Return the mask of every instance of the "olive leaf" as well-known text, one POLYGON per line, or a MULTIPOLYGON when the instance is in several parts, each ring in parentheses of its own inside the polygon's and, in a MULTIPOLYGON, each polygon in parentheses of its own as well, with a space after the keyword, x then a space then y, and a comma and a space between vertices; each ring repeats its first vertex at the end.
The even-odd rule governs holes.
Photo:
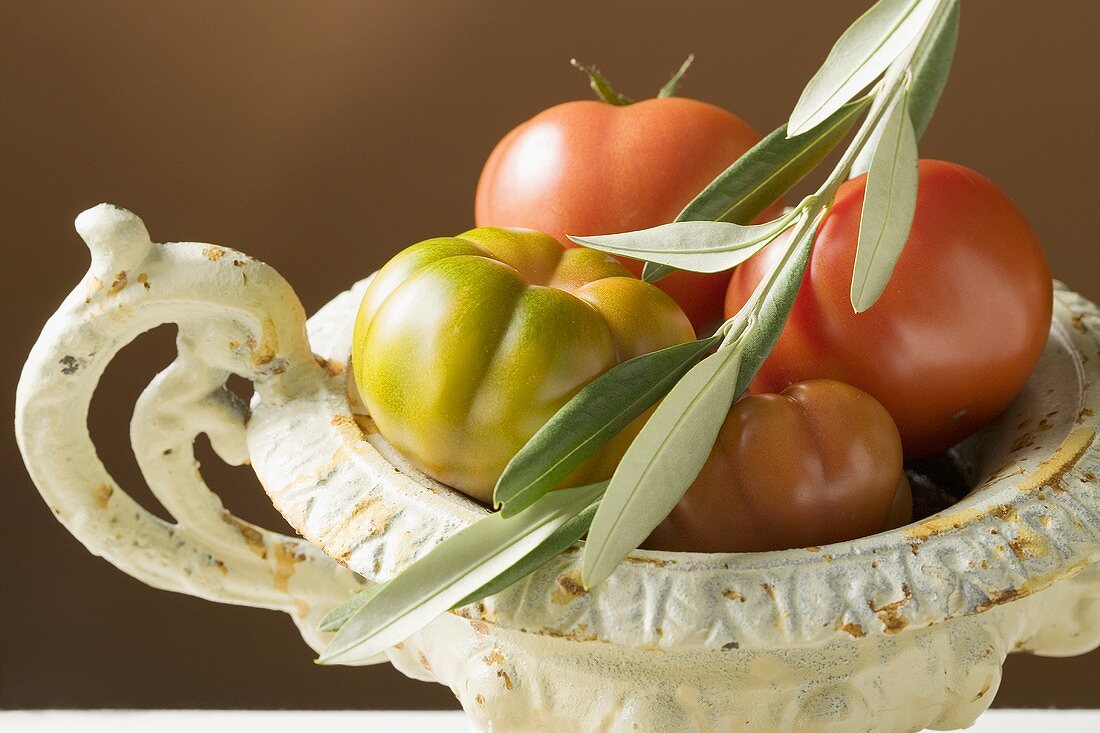
POLYGON ((949 0, 947 7, 931 30, 931 40, 912 61, 912 78, 909 94, 909 113, 917 140, 921 138, 931 120, 940 97, 945 89, 958 39, 960 8, 958 0, 949 0))
POLYGON ((865 97, 845 105, 813 129, 797 136, 788 137, 786 125, 780 126, 734 162, 686 205, 677 217, 676 221, 722 221, 740 224, 748 224, 777 200, 819 164, 852 127, 860 114, 871 102, 871 97, 865 97))
POLYGON ((599 498, 608 484, 602 483, 551 492, 526 510, 510 518, 503 517, 498 513, 488 515, 451 536, 386 583, 345 623, 318 660, 319 664, 347 664, 373 657, 418 631, 437 617, 488 585, 530 554, 599 498))
POLYGON ((643 230, 601 236, 569 237, 576 244, 616 255, 668 265, 680 269, 709 273, 727 270, 748 259, 782 233, 792 218, 789 214, 759 225, 742 225, 725 222, 705 221, 691 221, 675 222, 643 230))
POLYGON ((735 344, 720 349, 694 366, 666 396, 623 456, 594 517, 582 559, 581 579, 586 588, 599 584, 611 574, 622 559, 641 544, 651 532, 673 509, 705 463, 734 398, 741 349, 735 344))
POLYGON ((659 91, 657 97, 660 98, 666 98, 674 96, 682 79, 694 61, 694 53, 689 55, 674 75, 670 79, 659 91))
MULTIPOLYGON (((958 0, 948 0, 946 4, 938 9, 938 17, 933 18, 927 41, 922 43, 908 64, 911 77, 909 84, 909 115, 913 125, 915 136, 919 140, 930 121, 937 103, 946 85, 958 35, 959 9, 958 0)), ((883 129, 880 124, 872 131, 872 135, 860 151, 848 175, 850 179, 866 173, 878 144, 878 137, 883 129)))
POLYGON ((777 340, 787 320, 807 267, 814 238, 825 211, 804 214, 794 228, 785 257, 778 262, 776 272, 763 279, 747 305, 733 320, 745 319, 745 309, 756 310, 742 336, 699 363, 669 392, 621 460, 594 517, 582 559, 582 582, 591 588, 607 578, 623 558, 640 545, 655 527, 668 515, 698 474, 710 453, 719 430, 734 399, 744 391, 777 340))
MULTIPOLYGON (((782 125, 763 139, 720 174, 681 211, 675 221, 723 221, 738 224, 748 224, 788 191, 819 164, 850 130, 859 116, 871 102, 870 96, 846 104, 810 131, 788 138, 786 125, 782 125)), ((643 269, 643 279, 651 283, 673 272, 676 268, 648 262, 643 269)))
POLYGON ((721 339, 720 335, 679 345, 636 357, 616 366, 587 385, 559 410, 524 446, 508 463, 494 490, 494 504, 503 505, 502 514, 511 516, 524 509, 559 484, 639 415, 667 393, 681 376, 721 339))
MULTIPOLYGON (((757 287, 759 293, 753 293, 752 298, 760 296, 760 302, 750 328, 746 330, 741 343, 741 364, 737 374, 737 396, 745 391, 778 340, 794 305, 794 298, 798 296, 814 244, 817 228, 825 217, 825 211, 819 211, 814 217, 808 213, 792 230, 787 259, 779 262, 778 271, 769 285, 767 276, 757 287)), ((741 308, 735 319, 744 317, 745 308, 741 308)))
POLYGON ((879 134, 869 166, 860 223, 850 296, 853 309, 858 313, 869 309, 883 293, 909 235, 916 207, 918 180, 918 154, 915 134, 908 110, 907 95, 899 94, 881 120, 879 134))
POLYGON ((358 592, 346 601, 332 609, 321 621, 318 626, 318 630, 325 632, 334 632, 342 628, 346 621, 360 611, 367 602, 376 595, 384 585, 380 583, 371 585, 358 592))
MULTIPOLYGON (((506 589, 542 567, 555 557, 574 545, 587 533, 600 499, 596 499, 593 503, 561 525, 552 535, 494 579, 455 604, 454 608, 470 605, 506 589)), ((318 627, 321 632, 338 632, 351 617, 355 615, 374 597, 384 584, 376 584, 362 590, 327 614, 318 627)))
MULTIPOLYGON (((760 292, 761 301, 751 328, 746 331, 743 338, 741 364, 737 378, 736 395, 744 392, 776 343, 787 321, 806 271, 817 230, 825 215, 823 211, 812 217, 808 215, 792 230, 789 253, 786 262, 782 262, 770 287, 760 292)), ((767 281, 763 281, 757 288, 764 288, 767 281)))
POLYGON ((542 567, 555 557, 576 544, 588 532, 600 500, 598 496, 593 502, 559 527, 554 533, 516 563, 488 583, 456 603, 455 608, 474 603, 504 590, 542 567))
POLYGON ((787 134, 794 136, 810 130, 831 115, 883 73, 887 68, 918 36, 936 5, 935 0, 880 0, 853 23, 840 37, 832 48, 822 66, 806 86, 789 118, 787 134))

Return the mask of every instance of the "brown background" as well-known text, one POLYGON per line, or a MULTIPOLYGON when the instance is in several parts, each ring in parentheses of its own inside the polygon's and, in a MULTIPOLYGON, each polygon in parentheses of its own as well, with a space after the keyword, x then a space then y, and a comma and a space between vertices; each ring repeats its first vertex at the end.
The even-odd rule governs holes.
MULTIPOLYGON (((292 282, 310 312, 412 241, 470 227, 474 187, 481 164, 498 137, 545 106, 589 94, 581 77, 567 65, 571 55, 599 63, 626 94, 653 94, 690 51, 698 58, 681 91, 734 110, 763 132, 780 123, 834 38, 865 4, 861 1, 583 2, 11 2, 0 4, 0 231, 4 304, 3 411, 10 416, 18 368, 43 322, 83 273, 88 255, 70 226, 78 211, 104 200, 123 205, 143 216, 155 239, 212 241, 237 247, 274 265, 292 282)), ((318 669, 288 619, 276 613, 222 606, 149 589, 87 554, 50 516, 25 475, 9 430, 3 434, 4 498, 0 518, 0 707, 453 707, 448 690, 407 680, 390 668, 318 669)), ((925 155, 965 162, 998 182, 1024 208, 1045 243, 1055 274, 1093 299, 1100 298, 1097 233, 1096 46, 1100 2, 966 0, 955 71, 936 119, 921 145, 925 155)), ((172 334, 163 328, 123 354, 97 398, 93 426, 106 462, 126 487, 141 485, 125 438, 130 406, 149 377, 169 360, 172 334)), ((1100 652, 1070 660, 1011 657, 997 704, 1017 706, 1096 706, 1100 652)), ((226 469, 211 458, 210 474, 231 508, 265 525, 282 526, 246 469, 226 469)))

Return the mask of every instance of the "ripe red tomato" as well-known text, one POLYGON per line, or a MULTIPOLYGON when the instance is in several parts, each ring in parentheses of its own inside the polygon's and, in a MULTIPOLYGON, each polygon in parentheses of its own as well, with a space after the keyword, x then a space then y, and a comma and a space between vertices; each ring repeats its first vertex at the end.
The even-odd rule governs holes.
MULTIPOLYGON (((816 238, 810 264, 787 325, 751 387, 754 392, 773 392, 799 380, 823 377, 841 380, 871 394, 885 406, 899 427, 907 459, 943 451, 996 418, 1018 393, 1037 363, 1048 337, 1052 311, 1052 280, 1036 236, 1019 209, 994 183, 968 168, 948 162, 923 160, 920 164, 917 208, 912 230, 886 291, 874 306, 858 315, 853 312, 849 296, 866 176, 844 183, 816 238)), ((735 270, 728 293, 726 313, 736 312, 780 252, 774 244, 735 270)))
MULTIPOLYGON (((481 175, 476 195, 475 218, 477 226, 526 227, 549 233, 568 245, 572 245, 565 235, 596 235, 643 229, 670 222, 705 185, 761 139, 743 120, 713 105, 689 99, 672 97, 646 100, 623 107, 596 101, 573 101, 550 108, 512 130, 493 150, 481 175)), ((729 273, 707 274, 676 272, 657 284, 677 301, 699 331, 719 320, 729 273)), ((635 274, 641 273, 641 262, 624 261, 635 274)))
POLYGON ((749 552, 812 546, 853 539, 908 523, 912 508, 910 488, 903 470, 901 440, 888 412, 871 396, 851 386, 832 380, 811 380, 790 386, 780 394, 751 395, 734 404, 718 435, 715 447, 695 481, 668 517, 655 530, 645 545, 651 549, 704 552, 749 552))

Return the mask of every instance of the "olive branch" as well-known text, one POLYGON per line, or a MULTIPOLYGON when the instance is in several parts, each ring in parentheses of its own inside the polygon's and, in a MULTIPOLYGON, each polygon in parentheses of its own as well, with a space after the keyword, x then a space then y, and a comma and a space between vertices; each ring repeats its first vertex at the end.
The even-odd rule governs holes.
POLYGON ((959 0, 879 0, 843 33, 804 90, 788 120, 714 179, 670 224, 636 232, 572 238, 577 244, 646 262, 642 277, 651 283, 677 269, 712 273, 732 268, 787 234, 781 254, 742 308, 711 336, 622 362, 586 386, 554 415, 511 460, 495 487, 494 502, 500 509, 454 534, 388 582, 363 592, 333 611, 321 625, 324 630, 338 632, 319 661, 330 665, 362 662, 409 637, 440 614, 496 593, 536 570, 586 535, 580 575, 587 589, 603 582, 670 512, 694 480, 710 452, 731 404, 745 389, 779 338, 806 270, 814 237, 843 181, 868 173, 850 297, 856 313, 870 308, 884 291, 912 226, 917 190, 917 141, 927 126, 947 80, 958 32, 959 0), (631 421, 658 402, 656 409, 624 455, 610 481, 571 489, 553 489, 631 421), (749 224, 819 165, 866 113, 843 155, 818 189, 771 222, 749 224))

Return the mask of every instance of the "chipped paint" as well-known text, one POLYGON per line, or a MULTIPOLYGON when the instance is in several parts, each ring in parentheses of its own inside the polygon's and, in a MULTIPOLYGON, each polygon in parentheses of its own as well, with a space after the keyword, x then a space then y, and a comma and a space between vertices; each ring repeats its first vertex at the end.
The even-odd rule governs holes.
POLYGON ((648 556, 634 555, 626 557, 625 562, 636 565, 646 565, 663 568, 676 563, 670 558, 661 558, 648 556))
POLYGON ((282 593, 290 594, 289 586, 290 580, 296 569, 298 563, 302 561, 303 557, 299 555, 294 547, 287 543, 279 543, 274 546, 275 570, 273 579, 274 587, 282 593))
POLYGON ((113 486, 106 484, 100 484, 93 492, 93 497, 96 505, 102 509, 106 509, 110 499, 114 492, 113 486))
MULTIPOLYGON (((961 529, 984 518, 986 514, 978 508, 968 507, 963 509, 955 509, 951 508, 917 523, 903 528, 904 534, 918 541, 923 541, 935 536, 961 529)), ((917 554, 914 549, 913 554, 917 554)))
MULTIPOLYGON (((1020 559, 1046 557, 1050 551, 1050 543, 1044 533, 1037 531, 1022 521, 1015 525, 1016 536, 1008 541, 1009 546, 1015 556, 1020 559)), ((1040 520, 1044 527, 1048 526, 1040 520)))
POLYGON ((901 587, 903 598, 878 606, 872 601, 868 601, 868 605, 871 610, 882 622, 885 633, 891 635, 896 634, 905 629, 909 624, 909 619, 898 611, 911 601, 911 591, 908 583, 903 583, 901 587))
POLYGON ((1050 486, 1057 491, 1064 476, 1076 467, 1081 458, 1094 442, 1096 429, 1093 425, 1073 430, 1062 444, 1046 459, 1042 463, 1039 468, 1017 484, 1020 490, 1024 492, 1036 491, 1041 488, 1050 486))
POLYGON ((862 626, 858 623, 849 622, 841 625, 841 630, 850 635, 856 638, 864 637, 866 634, 862 626))
POLYGON ((267 559, 267 551, 261 531, 250 524, 239 519, 226 510, 223 510, 221 517, 224 522, 234 528, 244 540, 245 546, 254 554, 262 559, 267 559))
POLYGON ((995 517, 1008 522, 1019 522, 1019 516, 1015 507, 1008 505, 999 505, 990 509, 988 513, 990 517, 995 517))
POLYGON ((128 283, 128 279, 126 271, 119 271, 115 276, 113 281, 108 291, 109 295, 116 295, 124 289, 128 283))
POLYGON ((253 337, 249 336, 246 343, 250 353, 250 364, 254 366, 263 366, 273 361, 275 357, 275 351, 272 345, 266 342, 257 342, 253 337))
MULTIPOLYGON (((339 414, 332 417, 330 423, 338 432, 343 440, 347 443, 352 444, 356 444, 364 442, 363 432, 368 428, 365 427, 361 428, 359 423, 356 418, 349 414, 339 414)), ((367 425, 373 426, 373 422, 368 420, 367 425)))
POLYGON ((981 613, 995 607, 1015 600, 1023 595, 1020 590, 1013 588, 1008 588, 992 594, 984 601, 975 606, 971 611, 972 614, 976 614, 981 613))
POLYGON ((552 594, 551 599, 553 603, 561 605, 568 604, 584 596, 588 593, 582 584, 579 571, 574 571, 558 577, 557 586, 552 594))

